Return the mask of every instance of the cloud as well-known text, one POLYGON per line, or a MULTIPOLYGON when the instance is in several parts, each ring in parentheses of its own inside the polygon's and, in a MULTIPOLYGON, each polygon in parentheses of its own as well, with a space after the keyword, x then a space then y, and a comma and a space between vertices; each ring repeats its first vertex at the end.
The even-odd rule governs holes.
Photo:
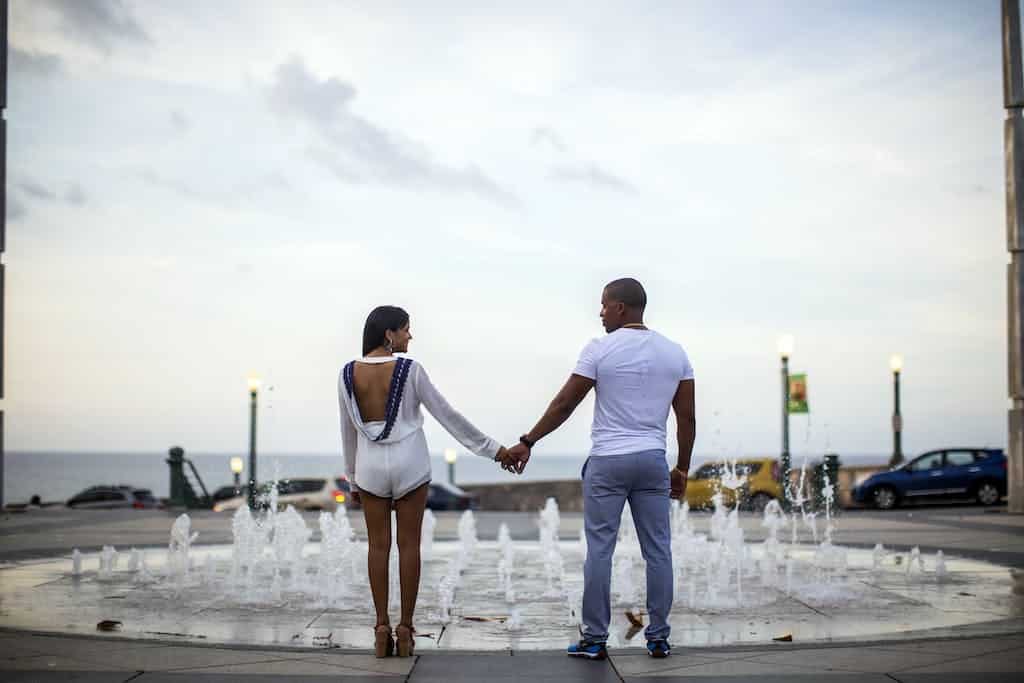
MULTIPOLYGON (((550 178, 560 181, 586 184, 593 188, 631 194, 637 191, 634 185, 594 163, 578 159, 576 162, 553 167, 550 172, 550 178)), ((536 126, 531 133, 531 144, 536 147, 546 146, 570 159, 576 156, 570 152, 569 148, 562 138, 554 129, 544 126, 536 126)))
POLYGON ((546 145, 558 152, 563 153, 567 151, 567 147, 558 134, 553 129, 542 126, 538 126, 533 129, 531 136, 531 144, 535 146, 542 146, 546 145))
POLYGON ((339 179, 347 183, 372 183, 407 188, 428 188, 473 194, 504 206, 515 206, 520 203, 514 195, 501 187, 476 166, 453 168, 434 161, 424 147, 396 132, 387 130, 352 112, 351 106, 357 94, 353 85, 334 77, 321 80, 309 72, 301 60, 294 58, 276 69, 268 94, 272 107, 282 115, 303 121, 315 131, 323 144, 316 146, 311 157, 326 167, 339 179))
POLYGON ((122 0, 48 0, 47 4, 55 10, 59 17, 60 29, 69 37, 87 43, 105 54, 111 54, 117 42, 128 42, 140 44, 149 44, 153 41, 122 0))
POLYGON ((551 177, 559 181, 579 183, 585 184, 597 189, 608 190, 631 194, 636 193, 636 188, 629 182, 601 168, 592 162, 576 166, 563 166, 554 168, 551 172, 551 177))
POLYGON ((186 132, 191 126, 191 122, 182 111, 175 109, 170 114, 170 120, 172 125, 177 132, 182 133, 186 132))
POLYGON ((54 75, 62 69, 62 62, 60 57, 54 54, 35 51, 27 51, 14 47, 10 47, 8 55, 8 67, 12 73, 32 76, 47 77, 54 75))
MULTIPOLYGON (((11 184, 13 188, 19 191, 23 198, 39 202, 49 203, 58 202, 61 198, 57 192, 43 184, 31 179, 24 179, 11 184)), ((87 196, 79 183, 70 183, 64 193, 63 198, 65 202, 74 206, 83 206, 87 201, 87 196)), ((8 217, 13 220, 23 217, 27 212, 27 206, 12 192, 7 196, 8 217)))
POLYGON ((25 216, 26 212, 25 205, 19 200, 15 196, 11 195, 6 198, 6 218, 9 222, 13 222, 19 220, 25 216))
POLYGON ((23 180, 17 184, 20 190, 31 198, 44 201, 53 201, 57 199, 57 195, 50 189, 32 180, 23 180))
POLYGON ((64 196, 66 202, 76 206, 81 206, 85 204, 87 200, 86 196, 81 186, 77 183, 72 183, 68 188, 64 196))
POLYGON ((225 206, 234 206, 241 202, 264 197, 268 190, 281 189, 290 189, 291 185, 286 177, 278 172, 269 173, 251 180, 240 182, 228 187, 214 188, 200 186, 163 175, 154 169, 147 167, 138 170, 135 175, 146 184, 170 191, 183 197, 203 203, 225 206))

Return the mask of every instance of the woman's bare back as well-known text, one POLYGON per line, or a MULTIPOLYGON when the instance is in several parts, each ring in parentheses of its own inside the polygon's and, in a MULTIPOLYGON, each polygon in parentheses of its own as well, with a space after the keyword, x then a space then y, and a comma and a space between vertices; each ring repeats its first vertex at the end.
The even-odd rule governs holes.
POLYGON ((384 363, 366 363, 356 362, 353 372, 353 391, 360 414, 364 422, 384 421, 386 417, 387 402, 392 378, 395 366, 395 361, 384 363))

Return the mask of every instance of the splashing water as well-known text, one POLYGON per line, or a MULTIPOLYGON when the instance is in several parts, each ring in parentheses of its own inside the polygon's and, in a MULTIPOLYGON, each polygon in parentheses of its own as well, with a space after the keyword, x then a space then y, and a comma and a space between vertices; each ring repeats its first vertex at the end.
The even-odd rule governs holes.
POLYGON ((421 531, 421 558, 423 562, 429 562, 433 556, 433 548, 434 532, 436 525, 436 517, 430 509, 425 509, 423 517, 421 531))
POLYGON ((559 543, 560 523, 560 514, 556 499, 548 497, 538 516, 539 540, 542 555, 546 584, 545 597, 564 597, 564 564, 559 543))
POLYGON ((887 554, 887 553, 883 545, 879 543, 875 545, 872 554, 872 573, 879 573, 882 569, 882 564, 887 554))
POLYGON ((935 573, 936 577, 940 582, 948 577, 948 570, 945 559, 944 554, 942 550, 938 550, 936 556, 935 573))

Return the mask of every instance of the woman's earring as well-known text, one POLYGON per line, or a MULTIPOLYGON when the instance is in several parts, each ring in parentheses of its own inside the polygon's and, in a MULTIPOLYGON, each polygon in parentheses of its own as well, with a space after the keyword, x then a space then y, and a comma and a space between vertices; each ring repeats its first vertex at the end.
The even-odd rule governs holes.
POLYGON ((390 338, 386 338, 385 349, 390 355, 393 351, 393 343, 390 338))

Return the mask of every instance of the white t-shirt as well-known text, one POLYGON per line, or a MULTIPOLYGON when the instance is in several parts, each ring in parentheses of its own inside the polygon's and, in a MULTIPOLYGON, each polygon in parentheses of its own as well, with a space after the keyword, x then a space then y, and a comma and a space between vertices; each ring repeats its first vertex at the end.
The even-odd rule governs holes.
POLYGON ((694 379, 693 370, 687 355, 681 346, 655 331, 630 328, 621 328, 603 337, 592 340, 581 352, 574 373, 595 381, 596 399, 592 429, 592 456, 611 455, 666 448, 666 425, 669 411, 680 381, 694 379))

